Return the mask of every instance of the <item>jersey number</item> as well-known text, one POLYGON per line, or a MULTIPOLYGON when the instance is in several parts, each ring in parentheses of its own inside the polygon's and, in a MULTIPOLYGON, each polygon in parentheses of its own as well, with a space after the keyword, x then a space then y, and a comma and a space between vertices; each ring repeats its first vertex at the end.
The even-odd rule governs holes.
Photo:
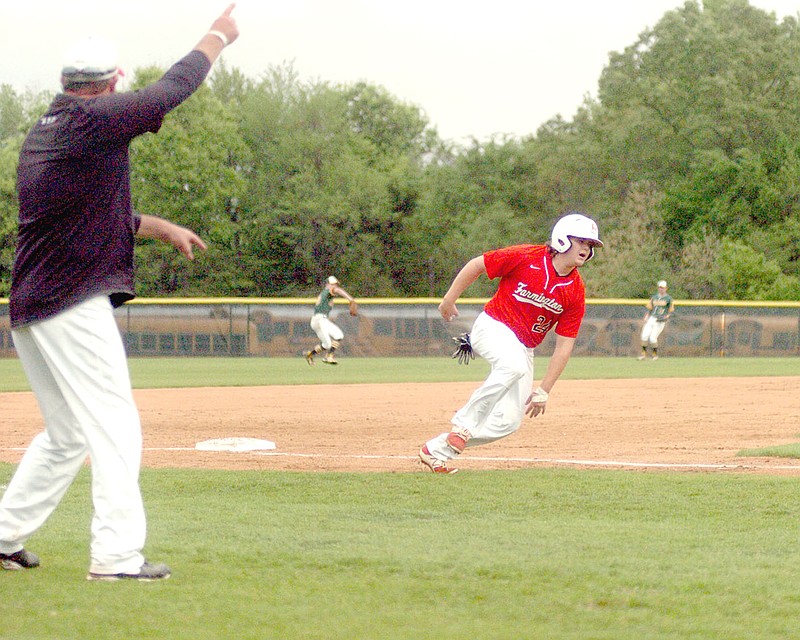
POLYGON ((531 329, 532 333, 546 334, 550 329, 552 325, 552 322, 547 320, 544 316, 539 316, 536 321, 533 325, 531 329))

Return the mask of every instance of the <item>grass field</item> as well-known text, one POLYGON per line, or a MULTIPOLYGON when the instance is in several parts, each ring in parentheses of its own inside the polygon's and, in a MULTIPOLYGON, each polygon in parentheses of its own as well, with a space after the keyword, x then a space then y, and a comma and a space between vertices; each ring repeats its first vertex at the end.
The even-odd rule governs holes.
MULTIPOLYGON (((43 558, 39 570, 0 573, 0 639, 134 638, 443 639, 740 639, 796 637, 800 606, 800 511, 797 478, 764 475, 545 469, 464 472, 448 478, 427 474, 244 472, 144 469, 141 482, 149 519, 147 557, 172 565, 173 579, 156 584, 86 583, 91 505, 88 469, 83 471, 58 509, 27 546, 43 558)), ((483 378, 485 370, 480 360, 466 367, 438 359, 343 360, 338 368, 309 367, 298 359, 236 360, 135 360, 130 363, 135 386, 425 381, 483 378)), ((564 377, 585 378, 659 376, 800 375, 800 362, 794 359, 633 360, 575 358, 564 377)), ((0 361, 0 381, 14 389, 14 361, 0 361)), ((15 467, 0 463, 0 487, 8 481, 15 467)))
MULTIPOLYGON (((487 375, 488 367, 485 361, 478 358, 466 367, 448 358, 344 358, 336 368, 320 364, 310 367, 301 358, 134 358, 129 361, 134 388, 149 388, 215 386, 252 386, 282 384, 340 384, 461 381, 480 381, 487 375)), ((590 357, 574 357, 570 361, 561 379, 662 378, 753 376, 800 376, 800 358, 663 358, 656 362, 639 361, 634 358, 590 357)), ((0 359, 0 392, 30 390, 21 366, 17 359, 0 359)), ((548 358, 536 358, 535 367, 538 378, 544 373, 548 358)))
MULTIPOLYGON (((698 639, 795 637, 800 610, 797 479, 763 476, 546 470, 465 473, 449 479, 425 474, 320 474, 145 470, 141 479, 150 517, 149 556, 173 565, 174 578, 158 584, 84 583, 90 508, 88 473, 84 472, 31 546, 42 555, 43 565, 35 571, 2 573, 3 638, 194 638, 423 638, 698 639)), ((4 478, 12 469, 3 465, 0 474, 4 478)))

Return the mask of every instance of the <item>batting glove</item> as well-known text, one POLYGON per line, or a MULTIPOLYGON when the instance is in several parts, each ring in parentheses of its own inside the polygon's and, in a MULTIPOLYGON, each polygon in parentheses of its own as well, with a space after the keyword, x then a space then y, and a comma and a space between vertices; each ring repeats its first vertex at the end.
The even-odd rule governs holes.
POLYGON ((453 341, 456 343, 457 347, 451 356, 454 359, 458 358, 459 364, 468 365, 475 356, 471 344, 469 333, 464 333, 457 337, 453 337, 453 341))
POLYGON ((531 394, 530 401, 532 403, 546 403, 550 395, 540 387, 535 388, 531 394))

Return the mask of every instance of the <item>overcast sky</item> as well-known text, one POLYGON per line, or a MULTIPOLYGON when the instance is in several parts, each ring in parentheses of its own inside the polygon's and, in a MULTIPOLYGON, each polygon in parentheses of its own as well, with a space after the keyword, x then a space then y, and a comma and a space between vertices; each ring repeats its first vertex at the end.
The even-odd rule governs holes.
MULTIPOLYGON (((557 113, 570 120, 586 95, 595 96, 599 77, 611 51, 623 51, 644 30, 655 25, 665 12, 683 5, 683 0, 407 0, 239 0, 233 14, 241 31, 240 39, 223 52, 224 61, 257 80, 270 65, 291 61, 302 79, 348 84, 364 80, 384 87, 399 100, 420 106, 443 138, 465 143, 472 135, 482 141, 494 134, 527 135, 557 113)), ((64 49, 83 35, 101 34, 119 44, 121 67, 128 72, 151 63, 165 68, 189 51, 227 5, 226 0, 0 0, 0 81, 19 90, 56 90, 64 49)), ((799 0, 750 0, 752 5, 774 13, 778 19, 799 14, 799 0)))

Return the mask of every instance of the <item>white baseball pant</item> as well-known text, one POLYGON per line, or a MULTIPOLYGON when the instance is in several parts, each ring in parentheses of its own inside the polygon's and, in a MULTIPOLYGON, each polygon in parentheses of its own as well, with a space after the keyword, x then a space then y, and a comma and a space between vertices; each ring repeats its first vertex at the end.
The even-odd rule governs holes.
POLYGON ((144 561, 141 551, 146 538, 146 519, 138 483, 142 446, 140 419, 133 399, 125 351, 108 296, 101 296, 83 302, 51 318, 11 331, 15 347, 38 403, 44 420, 44 431, 36 436, 25 453, 0 502, 0 553, 14 553, 43 524, 55 509, 80 470, 88 455, 91 462, 93 507, 90 572, 103 573, 137 573, 144 561))
POLYGON ((333 341, 339 341, 343 339, 344 335, 341 329, 326 316, 322 314, 314 314, 310 322, 311 327, 317 336, 323 349, 326 350, 330 349, 333 341))
POLYGON ((650 316, 645 322, 641 335, 641 340, 642 344, 649 343, 651 345, 656 346, 658 342, 658 338, 665 327, 666 322, 658 322, 655 316, 650 316))
MULTIPOLYGON (((488 361, 491 367, 490 374, 484 382, 472 395, 466 404, 456 412, 451 421, 456 428, 465 428, 472 436, 467 442, 467 447, 488 443, 510 435, 518 429, 524 416, 524 404, 531 392, 534 373, 534 350, 523 345, 509 327, 481 311, 476 319, 470 333, 471 344, 475 353, 488 361)), ((458 454, 446 443, 448 431, 426 442, 428 449, 433 456, 442 460, 451 460, 458 454)))

